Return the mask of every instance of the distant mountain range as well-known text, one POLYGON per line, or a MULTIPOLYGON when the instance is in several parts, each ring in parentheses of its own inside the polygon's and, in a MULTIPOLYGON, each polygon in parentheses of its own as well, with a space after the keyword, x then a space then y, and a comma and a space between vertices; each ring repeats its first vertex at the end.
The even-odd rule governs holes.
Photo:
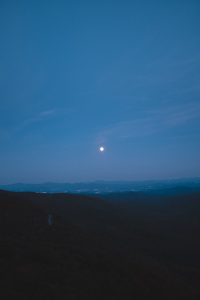
POLYGON ((19 192, 27 192, 50 193, 74 193, 97 194, 108 193, 131 192, 153 192, 153 193, 157 192, 162 193, 163 191, 168 193, 177 191, 175 192, 185 191, 183 192, 192 191, 200 191, 200 177, 197 178, 185 179, 157 180, 139 181, 96 181, 92 182, 72 183, 57 183, 51 182, 36 184, 30 184, 20 183, 4 185, 0 185, 0 189, 5 190, 19 192))

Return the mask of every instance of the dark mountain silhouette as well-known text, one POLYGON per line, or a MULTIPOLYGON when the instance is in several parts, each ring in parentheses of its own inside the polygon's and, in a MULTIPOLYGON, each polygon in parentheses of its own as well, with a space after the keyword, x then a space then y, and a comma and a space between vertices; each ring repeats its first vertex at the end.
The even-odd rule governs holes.
POLYGON ((0 294, 2 299, 128 299, 200 299, 200 290, 199 286, 200 274, 200 192, 185 193, 171 194, 124 193, 105 194, 100 197, 84 195, 59 194, 20 193, 0 191, 0 252, 1 286, 0 294), (51 225, 47 224, 50 214, 52 219, 51 225))
POLYGON ((87 194, 89 193, 94 194, 111 193, 115 192, 140 191, 147 192, 168 194, 181 193, 189 193, 192 191, 200 191, 200 178, 190 178, 188 179, 182 179, 160 180, 132 181, 96 181, 92 182, 70 183, 56 183, 52 182, 37 184, 26 184, 20 183, 5 185, 0 185, 0 189, 11 191, 22 192, 29 192, 64 193, 83 193, 87 194))

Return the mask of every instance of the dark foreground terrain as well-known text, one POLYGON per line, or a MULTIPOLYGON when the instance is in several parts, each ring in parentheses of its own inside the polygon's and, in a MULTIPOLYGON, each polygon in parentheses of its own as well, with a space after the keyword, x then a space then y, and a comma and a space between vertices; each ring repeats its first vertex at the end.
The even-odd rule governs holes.
POLYGON ((127 193, 105 195, 100 198, 90 196, 55 194, 16 193, 0 191, 0 299, 89 299, 126 299, 200 299, 200 193, 172 194, 167 196, 159 194, 127 193), (53 224, 48 226, 48 217, 51 213, 53 224))

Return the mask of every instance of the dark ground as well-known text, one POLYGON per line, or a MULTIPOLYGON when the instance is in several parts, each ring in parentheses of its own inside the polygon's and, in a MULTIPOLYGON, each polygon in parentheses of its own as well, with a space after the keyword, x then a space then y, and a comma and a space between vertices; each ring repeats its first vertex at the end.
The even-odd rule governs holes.
POLYGON ((0 198, 0 299, 85 299, 89 300, 108 299, 137 299, 200 299, 200 193, 194 193, 171 195, 147 195, 140 193, 128 193, 105 195, 100 199, 90 196, 55 194, 16 193, 0 191, 0 198), (47 224, 48 214, 52 214, 54 219, 53 227, 47 224))

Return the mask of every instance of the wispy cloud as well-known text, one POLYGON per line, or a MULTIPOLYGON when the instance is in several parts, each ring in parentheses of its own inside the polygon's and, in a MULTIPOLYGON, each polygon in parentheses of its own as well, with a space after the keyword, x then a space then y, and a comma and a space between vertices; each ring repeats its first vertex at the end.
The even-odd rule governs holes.
POLYGON ((36 124, 40 122, 46 121, 55 116, 56 116, 57 111, 54 109, 50 109, 52 110, 46 110, 42 111, 30 118, 26 119, 13 130, 16 132, 18 132, 25 129, 26 128, 32 125, 32 124, 36 124))
POLYGON ((40 112, 38 116, 40 117, 44 117, 54 115, 55 113, 55 109, 51 109, 53 110, 48 110, 40 112))
POLYGON ((21 122, 16 125, 13 124, 13 126, 11 128, 3 130, 4 129, 0 128, 0 139, 5 139, 5 138, 9 140, 12 138, 13 134, 20 133, 23 131, 30 129, 28 128, 30 127, 38 124, 39 123, 47 122, 55 118, 57 118, 61 116, 65 116, 72 112, 72 110, 70 109, 66 109, 52 108, 54 109, 43 110, 35 114, 30 117, 23 120, 21 122))
POLYGON ((32 124, 47 120, 52 117, 56 115, 56 110, 54 109, 50 109, 52 110, 48 110, 42 111, 32 117, 25 120, 16 128, 16 131, 18 131, 22 130, 28 126, 32 124))
POLYGON ((144 111, 144 114, 134 118, 135 119, 121 121, 116 123, 112 124, 104 129, 100 132, 97 139, 97 143, 101 143, 111 139, 121 139, 141 137, 146 136, 153 135, 171 128, 175 127, 182 126, 191 121, 200 118, 200 104, 192 104, 176 105, 170 107, 166 107, 151 109, 144 111))

